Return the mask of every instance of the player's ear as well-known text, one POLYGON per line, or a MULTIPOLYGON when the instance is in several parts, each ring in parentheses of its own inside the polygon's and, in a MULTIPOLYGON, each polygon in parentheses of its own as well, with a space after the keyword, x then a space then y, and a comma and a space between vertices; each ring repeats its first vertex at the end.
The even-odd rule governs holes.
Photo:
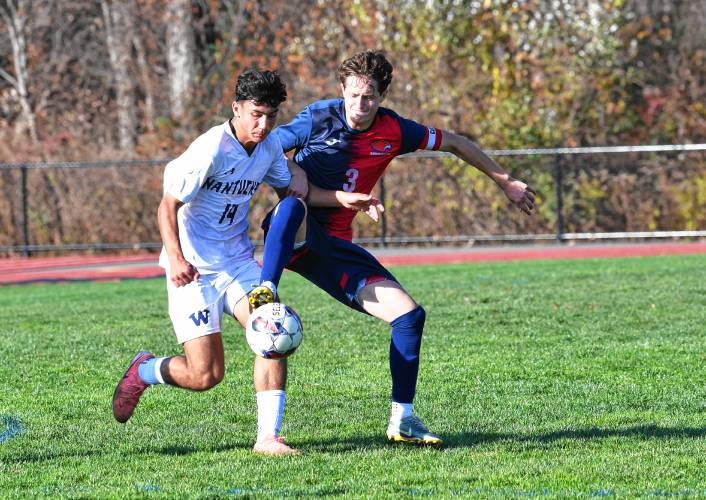
POLYGON ((344 83, 342 83, 340 84, 341 94, 344 94, 345 90, 345 86, 344 83))
POLYGON ((233 115, 236 117, 239 117, 240 113, 240 109, 239 105, 237 101, 233 101, 231 106, 232 108, 233 115))
POLYGON ((386 89, 385 91, 381 93, 381 95, 380 102, 384 101, 384 100, 386 97, 389 89, 386 89))

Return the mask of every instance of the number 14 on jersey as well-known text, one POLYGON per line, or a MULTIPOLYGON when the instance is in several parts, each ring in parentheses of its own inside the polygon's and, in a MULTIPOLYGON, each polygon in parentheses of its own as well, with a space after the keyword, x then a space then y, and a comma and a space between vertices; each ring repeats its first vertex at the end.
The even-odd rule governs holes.
POLYGON ((229 225, 233 223, 239 207, 239 205, 235 204, 226 204, 224 209, 219 220, 219 224, 223 224, 224 222, 229 225))

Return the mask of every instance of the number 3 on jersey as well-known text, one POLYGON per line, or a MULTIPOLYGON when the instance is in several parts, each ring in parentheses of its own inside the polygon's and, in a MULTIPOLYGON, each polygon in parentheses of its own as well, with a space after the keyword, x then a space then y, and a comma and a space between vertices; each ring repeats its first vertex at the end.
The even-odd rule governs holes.
POLYGON ((354 192, 359 172, 356 168, 349 168, 346 172, 347 182, 344 183, 342 187, 343 191, 350 192, 354 192))

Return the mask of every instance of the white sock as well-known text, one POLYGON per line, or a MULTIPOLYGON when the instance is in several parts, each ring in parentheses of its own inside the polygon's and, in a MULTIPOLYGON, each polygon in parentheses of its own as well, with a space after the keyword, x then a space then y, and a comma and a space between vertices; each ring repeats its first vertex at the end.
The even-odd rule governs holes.
POLYGON ((268 288, 272 291, 274 296, 276 297, 277 293, 277 288, 275 284, 273 282, 269 281, 266 281, 261 283, 261 286, 264 286, 268 288))
POLYGON ((285 403, 285 390, 270 390, 256 393, 256 397, 258 410, 257 425, 257 437, 258 441, 267 436, 273 436, 277 437, 281 428, 283 412, 285 403))
POLYGON ((161 367, 164 361, 169 358, 163 357, 157 359, 154 366, 155 370, 154 374, 157 381, 161 384, 165 384, 165 382, 161 373, 161 367))
POLYGON ((391 415, 390 420, 397 422, 401 421, 402 419, 413 415, 413 403, 399 403, 392 400, 391 411, 391 415))

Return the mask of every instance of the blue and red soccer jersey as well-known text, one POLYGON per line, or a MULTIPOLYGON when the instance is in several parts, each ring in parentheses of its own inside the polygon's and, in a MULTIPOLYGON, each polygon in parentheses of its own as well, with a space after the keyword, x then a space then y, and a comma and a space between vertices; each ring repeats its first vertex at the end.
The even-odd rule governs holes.
MULTIPOLYGON (((420 149, 437 150, 441 143, 441 131, 401 117, 391 110, 380 107, 372 125, 365 131, 352 130, 346 122, 343 99, 316 101, 308 106, 289 123, 276 128, 273 133, 277 135, 285 151, 295 150, 294 161, 304 169, 311 183, 323 189, 353 192, 370 193, 387 166, 396 156, 420 149)), ((357 212, 343 208, 310 207, 309 212, 328 234, 350 241, 352 237, 351 223, 357 212)))

